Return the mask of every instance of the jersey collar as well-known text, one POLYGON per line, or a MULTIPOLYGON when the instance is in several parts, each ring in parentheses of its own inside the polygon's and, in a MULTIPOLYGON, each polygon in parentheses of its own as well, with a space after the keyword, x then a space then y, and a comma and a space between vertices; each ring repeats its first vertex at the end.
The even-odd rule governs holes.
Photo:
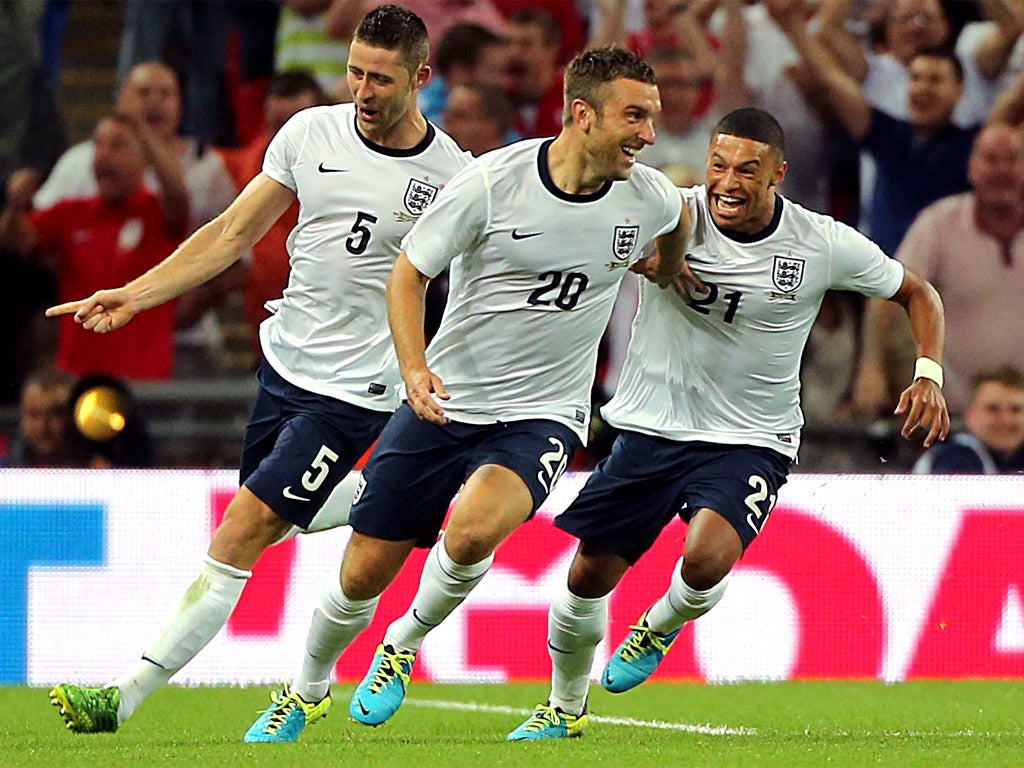
POLYGON ((373 142, 362 134, 359 130, 356 118, 353 114, 353 126, 355 133, 364 145, 370 150, 379 154, 394 157, 411 157, 419 154, 426 150, 435 137, 436 131, 433 125, 428 120, 426 133, 422 140, 412 147, 403 149, 386 147, 373 142))
POLYGON ((773 234, 778 228, 780 222, 783 209, 783 199, 780 195, 776 194, 776 198, 772 220, 766 227, 759 231, 751 234, 739 232, 732 229, 721 227, 715 222, 713 217, 709 216, 710 220, 719 231, 728 238, 741 243, 753 243, 767 238, 773 234))
POLYGON ((548 156, 548 150, 555 139, 548 139, 541 144, 538 152, 537 161, 538 170, 542 184, 552 195, 567 202, 578 203, 592 202, 601 199, 611 190, 612 181, 606 181, 602 187, 593 193, 585 194, 574 194, 565 192, 555 185, 551 177, 547 160, 548 156))

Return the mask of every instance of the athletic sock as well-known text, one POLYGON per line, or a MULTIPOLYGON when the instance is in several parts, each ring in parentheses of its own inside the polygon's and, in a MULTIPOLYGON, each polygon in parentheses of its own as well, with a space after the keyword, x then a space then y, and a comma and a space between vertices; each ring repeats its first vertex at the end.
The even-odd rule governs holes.
POLYGON ((647 626, 654 632, 664 635, 679 629, 684 623, 695 619, 706 613, 717 604, 724 594, 729 580, 727 576, 708 590, 701 591, 694 589, 686 583, 682 576, 683 557, 679 559, 673 572, 669 589, 661 598, 652 605, 647 614, 647 626))
POLYGON ((493 560, 493 554, 476 564, 462 565, 453 561, 445 549, 443 536, 433 547, 427 557, 422 573, 418 590, 407 612, 388 627, 383 643, 401 651, 417 651, 430 630, 442 622, 457 606, 461 604, 485 575, 493 560))
POLYGON ((604 635, 608 619, 608 596, 597 598, 583 598, 575 595, 566 586, 554 599, 549 610, 548 631, 548 649, 552 664, 552 681, 549 704, 575 716, 581 714, 586 706, 589 678, 597 646, 604 635))
POLYGON ((178 671, 196 656, 223 627, 238 601, 245 584, 252 574, 217 561, 206 555, 201 573, 190 586, 167 622, 147 649, 134 669, 108 684, 118 688, 120 693, 118 716, 119 724, 127 720, 147 697, 166 683, 178 671))
POLYGON ((323 588, 319 604, 314 611, 306 643, 306 649, 300 671, 293 681, 291 689, 307 702, 317 702, 324 698, 329 690, 332 670, 342 653, 360 632, 368 626, 374 614, 379 598, 375 597, 365 600, 353 600, 343 593, 339 578, 332 578, 323 588))

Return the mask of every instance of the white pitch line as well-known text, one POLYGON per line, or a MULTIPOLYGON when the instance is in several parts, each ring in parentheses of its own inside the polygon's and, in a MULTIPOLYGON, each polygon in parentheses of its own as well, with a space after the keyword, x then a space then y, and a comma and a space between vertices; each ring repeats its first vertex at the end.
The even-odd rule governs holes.
MULTIPOLYGON (((742 727, 730 728, 732 727, 669 722, 657 720, 642 720, 631 718, 598 716, 590 715, 590 721, 597 723, 641 728, 669 730, 717 736, 748 736, 757 734, 756 729, 742 727)), ((532 711, 507 706, 482 704, 471 702, 463 702, 434 700, 406 699, 404 704, 429 708, 516 715, 522 717, 530 715, 532 711)))

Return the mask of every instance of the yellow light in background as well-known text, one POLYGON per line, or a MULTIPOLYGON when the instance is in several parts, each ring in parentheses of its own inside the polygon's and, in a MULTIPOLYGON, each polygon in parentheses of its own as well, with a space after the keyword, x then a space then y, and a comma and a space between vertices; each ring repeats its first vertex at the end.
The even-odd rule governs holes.
POLYGON ((121 395, 111 386, 97 386, 87 390, 78 397, 74 407, 74 417, 77 428, 87 439, 99 442, 109 441, 124 429, 126 423, 121 395))

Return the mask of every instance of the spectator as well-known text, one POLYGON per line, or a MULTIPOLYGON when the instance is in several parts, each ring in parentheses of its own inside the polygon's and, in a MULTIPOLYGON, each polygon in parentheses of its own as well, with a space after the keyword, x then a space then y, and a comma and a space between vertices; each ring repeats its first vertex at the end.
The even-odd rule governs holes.
POLYGON ((74 376, 50 366, 33 370, 24 380, 20 393, 18 430, 11 444, 10 451, 0 466, 15 468, 42 467, 86 467, 91 465, 90 452, 72 425, 70 395, 75 382, 74 376))
POLYGON ((429 120, 437 122, 440 118, 450 90, 458 85, 480 83, 504 89, 507 64, 507 46, 504 40, 482 25, 469 22, 461 22, 450 27, 439 41, 434 57, 435 65, 432 76, 420 91, 419 100, 420 109, 429 120))
MULTIPOLYGON (((189 196, 190 218, 186 235, 222 212, 234 198, 235 188, 219 154, 210 150, 197 138, 178 136, 183 107, 177 77, 173 69, 163 63, 151 61, 136 65, 120 88, 117 100, 117 110, 145 123, 156 138, 160 157, 167 155, 177 159, 183 173, 189 196)), ((222 342, 218 322, 212 310, 222 303, 227 294, 241 287, 243 272, 241 266, 233 266, 215 280, 205 284, 183 297, 176 305, 178 334, 177 376, 213 375, 220 370, 219 353, 222 342)), ((70 198, 96 195, 96 181, 92 169, 93 142, 87 140, 66 151, 34 198, 35 208, 45 208, 70 198)), ((147 183, 153 190, 158 186, 157 172, 154 168, 147 176, 147 183)))
POLYGON ((943 444, 936 444, 919 459, 912 470, 918 474, 981 474, 1024 473, 1024 376, 1018 368, 1004 366, 979 373, 975 378, 970 401, 964 413, 966 431, 955 434, 943 444))
POLYGON ((692 2, 679 2, 675 0, 644 0, 642 4, 642 24, 636 30, 626 30, 627 3, 622 0, 603 0, 597 4, 601 12, 593 25, 589 46, 594 47, 614 46, 623 47, 644 58, 655 48, 684 48, 692 56, 702 82, 699 98, 695 105, 695 117, 703 116, 710 107, 714 97, 714 74, 716 63, 715 51, 719 41, 704 28, 720 0, 696 0, 692 2))
POLYGON ((776 23, 784 30, 814 79, 824 91, 840 123, 877 160, 878 176, 872 202, 870 234, 886 253, 893 254, 917 213, 934 200, 967 190, 967 160, 977 128, 960 128, 952 124, 952 111, 962 92, 962 68, 954 55, 935 50, 918 53, 910 62, 911 78, 907 88, 908 119, 904 120, 892 117, 869 103, 860 84, 844 71, 807 30, 806 21, 794 4, 777 3, 770 6, 776 23))
MULTIPOLYGON (((1024 368, 1024 163, 1024 135, 1019 128, 996 124, 982 130, 975 141, 968 164, 972 192, 944 198, 925 208, 915 220, 895 256, 909 268, 934 284, 942 295, 946 310, 945 377, 944 391, 951 414, 961 415, 969 401, 971 379, 981 371, 1004 363, 1024 368)), ((866 319, 865 350, 854 401, 860 414, 872 417, 890 408, 895 384, 915 356, 903 325, 880 305, 872 303, 866 319)))
MULTIPOLYGON (((290 117, 303 109, 327 103, 327 97, 316 79, 308 72, 300 69, 276 74, 269 83, 264 100, 262 133, 247 145, 239 149, 219 149, 236 188, 240 192, 249 181, 261 171, 265 152, 272 138, 290 117)), ((253 352, 260 357, 258 326, 267 315, 265 308, 266 302, 279 298, 287 283, 290 267, 286 243, 289 234, 296 225, 298 218, 298 202, 293 202, 285 213, 271 226, 266 235, 253 246, 246 274, 243 308, 243 317, 249 329, 253 352)))
POLYGON ((516 129, 521 136, 529 137, 555 136, 562 128, 563 83, 561 71, 557 64, 561 32, 555 20, 544 11, 527 8, 515 12, 508 18, 508 33, 510 48, 508 67, 509 93, 518 114, 516 129))
MULTIPOLYGON (((184 237, 188 215, 188 197, 179 166, 173 162, 154 162, 163 148, 146 125, 122 114, 102 119, 93 132, 93 172, 99 189, 95 196, 66 200, 27 215, 34 188, 32 171, 16 172, 8 183, 7 203, 0 215, 0 248, 7 248, 23 256, 51 257, 56 275, 58 299, 65 301, 74 296, 94 292, 104 285, 126 281, 163 260, 184 237), (143 182, 148 163, 159 172, 160 195, 151 192, 143 182)), ((57 349, 57 367, 79 376, 100 372, 127 379, 167 380, 172 370, 174 311, 173 304, 148 314, 117 338, 81 333, 70 317, 61 320, 57 349)))
POLYGON ((965 108, 974 114, 984 114, 1002 91, 1006 89, 1024 68, 1024 4, 1002 0, 979 0, 979 5, 990 19, 982 21, 971 21, 964 26, 956 40, 956 52, 968 72, 975 72, 980 85, 975 91, 965 94, 964 100, 970 99, 971 103, 965 108))
POLYGON ((506 94, 498 88, 477 84, 461 84, 452 89, 442 115, 441 125, 463 149, 468 151, 475 157, 509 143, 507 139, 513 120, 513 110, 506 94))
POLYGON ((351 97, 345 84, 346 63, 352 34, 364 14, 366 3, 356 0, 284 0, 278 22, 274 67, 276 72, 286 72, 298 69, 312 73, 322 88, 333 100, 350 101, 351 97))
POLYGON ((655 144, 644 149, 641 155, 641 161, 665 171, 677 186, 689 186, 703 182, 708 139, 717 120, 717 109, 711 109, 702 117, 696 117, 696 107, 701 97, 701 88, 712 78, 703 74, 695 59, 685 47, 653 48, 646 58, 657 75, 662 108, 658 121, 657 138, 655 144))
POLYGON ((126 82, 139 64, 153 61, 167 62, 181 77, 185 85, 185 97, 183 101, 183 121, 191 135, 197 137, 202 144, 231 144, 236 141, 226 88, 226 39, 230 21, 228 3, 173 0, 124 0, 124 24, 118 68, 121 81, 126 82))
MULTIPOLYGON (((188 189, 190 208, 189 233, 222 212, 233 199, 235 192, 219 154, 209 151, 198 139, 178 136, 182 112, 181 96, 176 74, 170 67, 160 62, 150 61, 135 66, 122 84, 117 97, 116 110, 145 123, 165 152, 178 159, 188 189)), ((88 140, 75 145, 63 154, 33 200, 35 208, 44 208, 66 199, 96 195, 97 182, 92 169, 93 141, 88 140)), ((146 177, 150 188, 157 188, 157 174, 155 169, 146 177)))

